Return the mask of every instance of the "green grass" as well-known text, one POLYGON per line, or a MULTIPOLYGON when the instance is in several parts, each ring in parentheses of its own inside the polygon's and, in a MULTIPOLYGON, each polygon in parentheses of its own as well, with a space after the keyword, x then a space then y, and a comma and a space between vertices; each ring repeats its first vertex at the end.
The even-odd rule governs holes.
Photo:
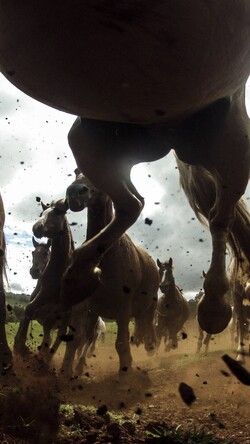
POLYGON ((165 426, 157 425, 159 426, 151 426, 150 429, 146 429, 146 443, 152 443, 159 444, 163 443, 170 444, 231 444, 232 442, 228 440, 221 440, 217 438, 211 434, 206 434, 202 432, 194 430, 189 432, 185 432, 181 430, 180 425, 174 429, 170 429, 165 426))

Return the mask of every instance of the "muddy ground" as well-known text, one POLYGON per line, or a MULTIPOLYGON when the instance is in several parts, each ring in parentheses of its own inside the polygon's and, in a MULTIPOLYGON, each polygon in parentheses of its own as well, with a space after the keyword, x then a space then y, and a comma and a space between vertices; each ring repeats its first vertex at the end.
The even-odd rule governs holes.
MULTIPOLYGON (((226 331, 212 339, 209 354, 196 354, 197 328, 195 323, 190 321, 186 326, 187 338, 180 340, 178 349, 165 353, 162 345, 156 356, 147 356, 142 347, 132 348, 134 367, 132 374, 120 380, 117 374, 118 360, 113 344, 99 343, 94 356, 88 362, 89 364, 83 377, 66 380, 58 371, 60 365, 62 352, 55 357, 52 371, 37 358, 27 359, 15 359, 15 364, 12 370, 1 378, 0 403, 2 402, 0 413, 1 424, 0 442, 12 443, 37 442, 35 443, 106 442, 145 443, 145 428, 149 423, 160 424, 164 427, 178 427, 184 430, 197 430, 212 433, 219 438, 230 439, 239 444, 250 444, 249 414, 250 410, 250 387, 242 384, 231 373, 220 357, 226 353, 235 358, 231 342, 230 333, 226 331), (183 382, 192 388, 197 399, 189 406, 181 399, 178 385, 183 382), (62 403, 66 405, 70 404, 75 406, 73 412, 66 418, 58 409, 62 403), (71 435, 72 425, 79 429, 79 433, 71 435), (84 407, 92 408, 83 412, 84 407)), ((247 358, 246 367, 250 371, 250 358, 247 358)), ((68 407, 63 408, 66 413, 68 407)))

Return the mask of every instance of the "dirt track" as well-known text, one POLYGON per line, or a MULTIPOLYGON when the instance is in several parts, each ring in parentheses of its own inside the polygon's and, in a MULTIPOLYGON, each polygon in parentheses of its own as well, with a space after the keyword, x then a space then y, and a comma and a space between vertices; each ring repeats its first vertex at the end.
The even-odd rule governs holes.
MULTIPOLYGON (((129 419, 139 420, 139 423, 146 423, 151 421, 164 422, 171 426, 179 426, 183 429, 197 429, 211 432, 220 438, 233 438, 237 443, 250 444, 249 414, 250 402, 250 388, 240 383, 229 371, 221 357, 225 352, 235 357, 231 347, 230 333, 226 332, 214 338, 211 342, 210 351, 207 356, 196 354, 197 332, 192 323, 188 323, 186 330, 188 335, 186 339, 180 341, 178 350, 165 353, 162 347, 156 357, 148 357, 141 346, 139 349, 133 348, 134 369, 130 377, 120 381, 117 376, 118 362, 117 356, 113 346, 100 343, 97 348, 95 357, 91 358, 84 376, 70 381, 53 376, 52 380, 26 361, 17 363, 15 371, 16 376, 7 375, 5 381, 7 387, 14 379, 20 383, 22 387, 37 384, 41 391, 38 396, 46 402, 55 386, 60 402, 99 407, 105 405, 108 409, 124 415, 129 419), (189 408, 182 400, 178 390, 180 382, 184 382, 192 387, 197 399, 189 408), (222 371, 230 373, 227 377, 222 371)), ((53 366, 57 369, 60 364, 61 356, 56 356, 53 366)), ((245 368, 250 369, 249 357, 245 368)))

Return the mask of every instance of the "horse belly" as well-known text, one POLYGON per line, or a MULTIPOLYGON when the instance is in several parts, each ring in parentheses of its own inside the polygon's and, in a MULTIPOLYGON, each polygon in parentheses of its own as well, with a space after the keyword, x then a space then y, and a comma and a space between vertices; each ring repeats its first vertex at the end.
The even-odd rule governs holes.
POLYGON ((250 50, 249 37, 250 5, 249 0, 230 1, 226 0, 190 0, 188 9, 174 0, 154 1, 142 0, 116 1, 115 6, 108 0, 67 0, 63 2, 43 0, 40 7, 35 6, 33 0, 19 1, 0 0, 0 61, 1 71, 12 83, 31 96, 47 104, 70 113, 96 119, 125 122, 146 123, 163 122, 180 118, 202 108, 221 97, 229 95, 245 82, 250 71, 250 50))

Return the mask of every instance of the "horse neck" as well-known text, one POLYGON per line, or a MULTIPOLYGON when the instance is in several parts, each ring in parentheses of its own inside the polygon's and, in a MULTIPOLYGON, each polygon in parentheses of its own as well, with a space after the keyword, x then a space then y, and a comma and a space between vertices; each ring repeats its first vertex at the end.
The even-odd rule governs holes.
POLYGON ((55 269, 59 271, 63 272, 67 265, 72 253, 74 248, 73 243, 71 230, 65 217, 65 220, 62 231, 52 239, 51 248, 51 252, 50 259, 46 268, 46 275, 50 269, 55 269))
POLYGON ((88 206, 87 225, 87 233, 86 240, 90 239, 100 232, 103 228, 111 222, 113 216, 113 212, 112 203, 111 199, 107 197, 100 197, 95 200, 93 204, 88 206))

